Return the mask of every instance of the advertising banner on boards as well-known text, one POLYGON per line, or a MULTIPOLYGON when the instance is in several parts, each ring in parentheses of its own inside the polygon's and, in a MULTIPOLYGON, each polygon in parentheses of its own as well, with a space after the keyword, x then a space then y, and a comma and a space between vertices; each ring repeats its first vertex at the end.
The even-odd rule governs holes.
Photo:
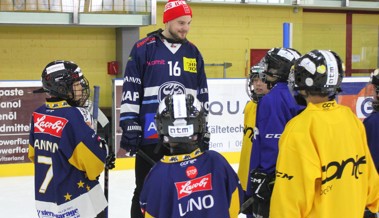
MULTIPOLYGON (((209 101, 209 109, 208 126, 211 133, 210 149, 222 152, 239 152, 242 145, 243 130, 244 126, 243 121, 243 111, 246 104, 249 100, 246 91, 246 79, 208 79, 209 101)), ((350 77, 343 80, 342 88, 343 92, 338 96, 337 101, 342 104, 350 107, 362 121, 372 110, 370 103, 370 98, 365 95, 365 87, 370 78, 367 77, 350 77)), ((125 157, 125 151, 119 148, 119 143, 121 139, 122 130, 119 126, 120 103, 122 92, 122 80, 118 79, 113 81, 114 94, 113 117, 112 124, 114 128, 113 137, 118 157, 125 157)))
POLYGON ((31 162, 28 158, 28 149, 31 115, 34 110, 45 102, 46 94, 33 94, 33 90, 40 88, 42 86, 40 81, 0 81, 0 164, 19 163, 31 162))

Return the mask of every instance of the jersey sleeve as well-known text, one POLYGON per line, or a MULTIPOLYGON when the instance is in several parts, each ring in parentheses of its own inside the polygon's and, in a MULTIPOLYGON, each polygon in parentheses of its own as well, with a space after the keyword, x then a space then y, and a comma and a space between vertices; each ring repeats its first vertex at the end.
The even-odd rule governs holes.
POLYGON ((209 111, 209 97, 207 81, 205 70, 203 57, 202 56, 200 52, 199 51, 197 61, 198 67, 197 65, 198 71, 198 84, 199 84, 197 92, 197 98, 202 104, 206 112, 207 115, 209 111))
POLYGON ((142 74, 144 70, 144 63, 146 62, 144 59, 145 55, 143 54, 145 51, 145 47, 138 47, 138 41, 132 49, 131 53, 130 53, 124 74, 124 75, 121 104, 120 113, 120 121, 127 119, 133 119, 137 118, 140 112, 141 99, 143 95, 142 74))

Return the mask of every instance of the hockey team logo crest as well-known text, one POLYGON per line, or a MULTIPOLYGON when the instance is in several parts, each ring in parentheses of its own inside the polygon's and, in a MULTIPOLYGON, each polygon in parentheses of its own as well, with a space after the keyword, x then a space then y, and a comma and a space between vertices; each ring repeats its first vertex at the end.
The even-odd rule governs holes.
POLYGON ((63 129, 67 123, 68 122, 66 119, 59 117, 46 115, 34 112, 34 132, 37 133, 43 133, 52 135, 57 137, 61 137, 63 129))
POLYGON ((158 101, 160 102, 168 95, 182 94, 186 94, 186 90, 184 85, 178 82, 174 81, 170 81, 163 84, 159 87, 158 94, 158 101))
POLYGON ((212 190, 212 174, 208 174, 206 175, 201 177, 186 181, 182 182, 176 182, 175 184, 178 196, 178 199, 191 195, 194 192, 198 192, 203 191, 212 190))

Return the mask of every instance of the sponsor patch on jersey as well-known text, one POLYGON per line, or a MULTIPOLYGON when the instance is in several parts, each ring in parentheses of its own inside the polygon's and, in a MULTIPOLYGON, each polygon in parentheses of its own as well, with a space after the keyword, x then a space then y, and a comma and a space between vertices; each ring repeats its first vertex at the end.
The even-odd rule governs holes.
POLYGON ((68 120, 64 118, 60 117, 42 114, 34 112, 33 116, 34 118, 34 132, 37 133, 43 133, 52 135, 60 138, 62 134, 62 132, 65 126, 68 122, 68 120))
POLYGON ((197 63, 195 58, 189 58, 183 57, 183 63, 184 67, 183 65, 184 71, 185 71, 193 73, 197 73, 197 63))
POLYGON ((144 134, 144 138, 147 139, 157 139, 158 137, 157 130, 154 118, 155 117, 155 113, 149 113, 145 114, 145 119, 144 134))
POLYGON ((176 81, 168 81, 170 82, 166 82, 159 87, 158 94, 158 101, 161 102, 167 95, 186 94, 186 90, 184 85, 176 81))
POLYGON ((186 173, 187 177, 191 179, 195 178, 198 174, 198 171, 196 167, 194 166, 189 166, 188 168, 187 166, 186 173))
POLYGON ((175 184, 178 196, 178 199, 188 196, 195 192, 198 192, 212 190, 212 174, 210 173, 206 175, 201 177, 186 181, 180 182, 176 182, 175 184))

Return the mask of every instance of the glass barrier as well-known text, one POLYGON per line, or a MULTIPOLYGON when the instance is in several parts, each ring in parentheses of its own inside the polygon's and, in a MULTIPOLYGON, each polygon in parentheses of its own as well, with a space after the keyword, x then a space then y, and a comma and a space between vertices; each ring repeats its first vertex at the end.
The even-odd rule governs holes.
POLYGON ((74 13, 76 6, 75 4, 79 4, 79 13, 92 13, 90 12, 99 13, 124 13, 129 14, 141 13, 143 14, 151 12, 151 5, 152 0, 0 0, 0 11, 31 12, 57 12, 74 13))

